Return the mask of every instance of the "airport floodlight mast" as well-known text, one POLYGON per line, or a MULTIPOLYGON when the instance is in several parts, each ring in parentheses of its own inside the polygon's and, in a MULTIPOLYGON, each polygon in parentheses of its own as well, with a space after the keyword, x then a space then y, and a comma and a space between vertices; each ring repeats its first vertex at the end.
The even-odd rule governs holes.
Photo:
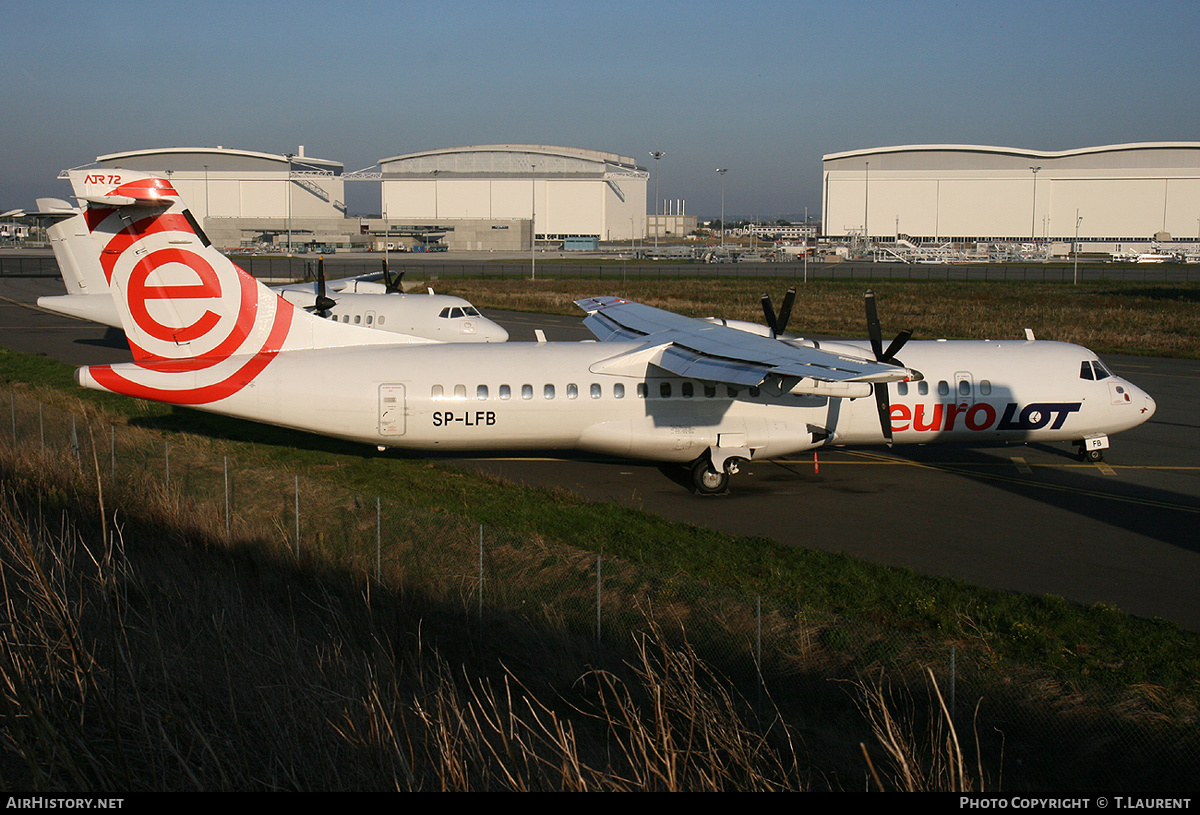
POLYGON ((865 162, 864 181, 864 215, 863 238, 863 251, 866 252, 870 244, 869 237, 869 161, 865 162))
POLYGON ((1040 170, 1042 166, 1029 166, 1033 179, 1032 203, 1031 222, 1031 241, 1036 244, 1036 182, 1037 174, 1040 170))
POLYGON ((657 251, 658 245, 658 234, 661 228, 662 223, 658 217, 660 204, 659 200, 658 171, 658 161, 665 155, 665 151, 656 151, 648 153, 654 158, 656 163, 655 180, 655 206, 654 210, 655 220, 655 241, 654 246, 657 251))
POLYGON ((1080 214, 1078 207, 1077 210, 1074 250, 1074 284, 1077 285, 1078 281, 1078 264, 1079 242, 1079 228, 1083 218, 1080 214))
POLYGON ((721 176, 721 217, 720 221, 721 225, 721 248, 724 249, 726 228, 725 223, 724 176, 728 172, 728 168, 719 168, 715 171, 721 176))
POLYGON ((531 216, 530 220, 531 242, 531 281, 536 279, 536 227, 535 223, 536 213, 536 163, 531 163, 531 216))
POLYGON ((291 153, 284 154, 287 162, 287 244, 289 257, 291 253, 291 210, 292 192, 291 188, 292 180, 292 161, 295 155, 291 153))

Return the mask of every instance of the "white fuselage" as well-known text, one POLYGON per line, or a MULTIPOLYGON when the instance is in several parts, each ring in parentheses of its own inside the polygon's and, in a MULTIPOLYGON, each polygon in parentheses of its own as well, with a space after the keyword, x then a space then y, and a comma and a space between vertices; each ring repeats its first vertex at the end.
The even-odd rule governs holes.
MULTIPOLYGON (((740 448, 756 460, 783 456, 822 446, 884 443, 874 398, 845 399, 787 394, 773 397, 762 391, 680 378, 649 365, 640 375, 596 374, 592 369, 602 362, 638 347, 632 343, 557 343, 455 344, 373 348, 370 355, 352 347, 281 352, 246 387, 228 397, 197 408, 382 446, 424 450, 509 450, 572 449, 660 461, 691 462, 710 448, 740 448)), ((1089 350, 1060 342, 911 342, 904 348, 904 364, 923 373, 924 381, 889 385, 894 443, 1071 441, 1118 432, 1138 425, 1152 415, 1155 403, 1147 394, 1119 377, 1082 379, 1081 365, 1097 359, 1089 350)))

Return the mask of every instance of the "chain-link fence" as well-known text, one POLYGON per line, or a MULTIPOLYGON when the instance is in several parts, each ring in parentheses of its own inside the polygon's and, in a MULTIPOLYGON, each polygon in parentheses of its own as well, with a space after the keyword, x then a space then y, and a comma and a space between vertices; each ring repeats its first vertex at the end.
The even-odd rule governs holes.
MULTIPOLYGON (((712 278, 761 277, 800 280, 953 280, 1063 282, 1081 281, 1200 282, 1200 264, 1165 264, 1087 263, 1076 268, 1070 263, 954 264, 913 264, 854 261, 831 263, 764 262, 716 263, 627 260, 581 260, 547 255, 536 258, 538 275, 592 277, 612 281, 631 277, 672 279, 682 277, 712 278)), ((389 267, 392 272, 407 271, 414 279, 524 277, 531 273, 531 260, 423 259, 412 261, 400 254, 389 257, 389 267)), ((233 253, 229 257, 246 272, 268 283, 316 278, 319 256, 255 255, 233 253)), ((380 273, 382 254, 340 254, 328 258, 324 268, 330 280, 380 273)), ((0 256, 0 277, 54 277, 60 274, 53 256, 0 256)))
POLYGON ((108 483, 136 484, 140 490, 166 490, 184 504, 188 516, 232 540, 257 540, 292 556, 334 563, 378 584, 411 587, 461 617, 464 628, 485 641, 496 618, 519 619, 579 666, 616 667, 632 638, 652 621, 666 636, 688 644, 707 665, 732 681, 765 721, 777 714, 817 731, 824 699, 846 695, 840 683, 861 681, 864 676, 886 675, 889 685, 928 702, 936 697, 928 680, 936 682, 950 720, 979 739, 980 751, 1002 758, 1010 786, 1040 788, 1043 768, 1062 768, 1064 756, 1079 756, 1077 786, 1129 783, 1171 785, 1193 775, 1200 752, 1193 706, 1178 699, 1166 701, 1157 692, 1089 687, 1041 668, 1006 663, 981 640, 946 639, 933 632, 890 626, 883 608, 877 621, 851 618, 772 598, 750 596, 680 574, 660 574, 634 564, 366 494, 297 473, 240 464, 212 440, 89 419, 14 392, 0 394, 0 417, 9 414, 0 444, 65 464, 108 483))

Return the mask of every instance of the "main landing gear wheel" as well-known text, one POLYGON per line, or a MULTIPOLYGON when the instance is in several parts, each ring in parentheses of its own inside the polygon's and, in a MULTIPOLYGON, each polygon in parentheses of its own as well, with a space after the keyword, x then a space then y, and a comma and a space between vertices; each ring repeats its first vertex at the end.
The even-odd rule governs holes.
POLYGON ((726 472, 716 470, 706 455, 693 463, 691 469, 693 491, 698 495, 714 495, 723 494, 728 491, 730 475, 726 472))

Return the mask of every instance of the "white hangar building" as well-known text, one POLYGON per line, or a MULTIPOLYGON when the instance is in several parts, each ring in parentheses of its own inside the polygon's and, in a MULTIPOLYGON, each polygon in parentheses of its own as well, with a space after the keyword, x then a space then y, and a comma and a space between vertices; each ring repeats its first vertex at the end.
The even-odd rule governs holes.
POLYGON ((503 144, 450 148, 414 153, 381 160, 383 213, 388 222, 444 225, 454 230, 447 237, 453 248, 486 249, 487 234, 470 234, 473 226, 493 230, 505 229, 508 223, 533 220, 535 234, 540 241, 574 237, 595 237, 602 241, 622 241, 646 236, 647 171, 631 158, 591 150, 552 146, 503 144))
POLYGON ((1114 145, 1053 152, 970 145, 925 145, 899 146, 834 153, 823 156, 823 225, 827 236, 867 235, 876 241, 905 236, 931 242, 1016 241, 1073 241, 1079 214, 1079 238, 1093 242, 1147 242, 1166 233, 1175 239, 1200 238, 1200 142, 1156 142, 1114 145))
POLYGON ((336 240, 335 236, 350 229, 344 223, 346 211, 342 162, 305 156, 303 144, 295 154, 273 154, 225 148, 170 148, 122 152, 97 157, 98 166, 166 174, 214 243, 227 248, 249 243, 267 236, 280 245, 290 238, 293 245, 311 240, 336 240))
POLYGON ((206 218, 299 218, 307 217, 345 218, 343 165, 339 162, 305 156, 302 144, 296 154, 281 155, 223 148, 173 148, 123 152, 97 157, 96 162, 103 168, 120 167, 147 172, 166 173, 195 216, 202 221, 206 218))

